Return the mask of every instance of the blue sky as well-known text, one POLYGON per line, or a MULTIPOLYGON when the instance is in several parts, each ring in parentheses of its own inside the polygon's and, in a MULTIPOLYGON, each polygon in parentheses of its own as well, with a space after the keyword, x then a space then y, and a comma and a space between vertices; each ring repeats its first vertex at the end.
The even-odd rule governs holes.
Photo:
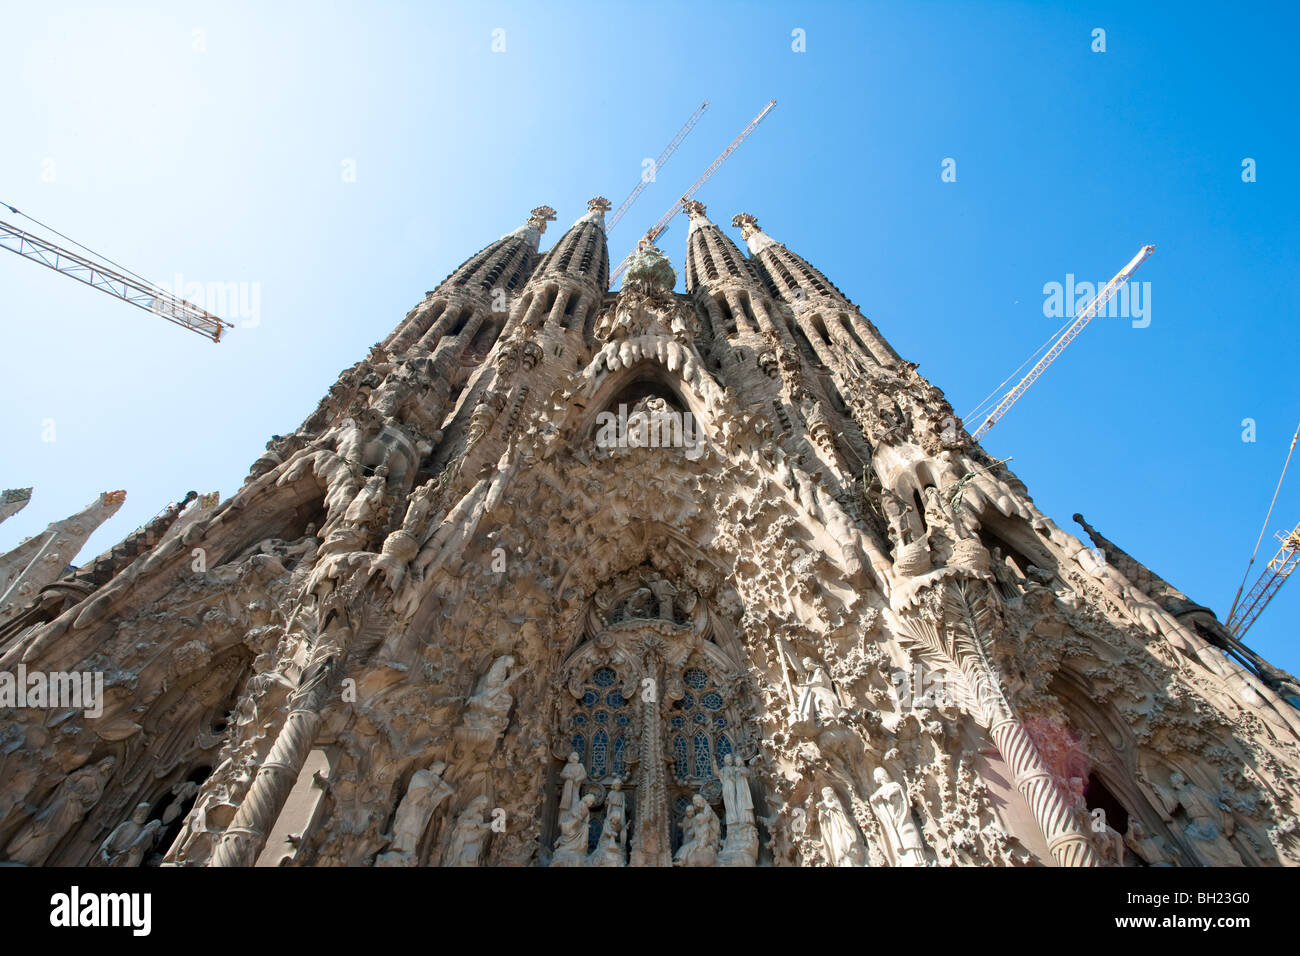
MULTIPOLYGON (((215 345, 7 253, 0 258, 1 487, 36 486, 32 504, 0 527, 1 548, 78 509, 104 489, 127 488, 127 504, 89 543, 82 560, 110 545, 188 489, 233 494, 270 435, 294 430, 336 378, 462 260, 548 202, 566 227, 598 193, 617 203, 702 99, 713 105, 610 239, 615 262, 771 97, 780 105, 698 196, 721 225, 741 210, 824 271, 965 414, 1061 324, 1043 315, 1044 283, 1108 279, 1146 242, 1157 248, 1136 279, 1151 283, 1150 325, 1098 318, 983 442, 996 457, 1009 456, 1041 508, 1070 530, 1075 511, 1194 598, 1226 615, 1300 414, 1295 388, 1298 225, 1293 5, 968 3, 338 4, 6 4, 0 198, 158 282, 241 283, 258 295, 258 323, 215 345), (956 160, 956 183, 941 182, 943 159, 956 160), (1241 181, 1245 157, 1257 161, 1257 182, 1241 181), (1106 52, 1092 52, 1094 28, 1106 30, 1106 52), (1257 441, 1243 442, 1243 418, 1255 419, 1257 441), (55 441, 41 441, 45 420, 55 420, 55 441), (794 30, 804 30, 806 51, 792 50, 794 30), (504 30, 504 52, 493 52, 493 30, 504 30)), ((1299 672, 1300 583, 1289 584, 1251 631, 1248 642, 1280 665, 1299 672)), ((1273 532, 1300 520, 1300 464, 1281 494, 1256 569, 1276 550, 1273 532)), ((660 243, 681 273, 684 219, 660 243)))

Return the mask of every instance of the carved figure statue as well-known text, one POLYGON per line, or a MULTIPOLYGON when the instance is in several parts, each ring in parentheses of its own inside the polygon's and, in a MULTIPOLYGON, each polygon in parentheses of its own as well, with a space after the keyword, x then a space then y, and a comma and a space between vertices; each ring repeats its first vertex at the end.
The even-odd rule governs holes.
POLYGON ((571 752, 560 775, 564 782, 559 806, 561 812, 575 808, 581 797, 581 787, 587 776, 587 772, 581 761, 579 754, 575 752, 571 752))
POLYGON ((453 830, 444 865, 452 867, 477 867, 484 843, 491 828, 491 819, 483 817, 488 808, 489 802, 486 796, 481 795, 474 798, 459 815, 453 830))
POLYGON ((849 818, 834 790, 827 785, 820 790, 822 798, 817 804, 818 815, 824 855, 830 864, 837 867, 860 867, 866 865, 866 849, 855 826, 849 818))
POLYGON ((388 471, 387 465, 381 465, 375 471, 349 505, 344 513, 344 523, 349 526, 358 528, 370 525, 378 515, 381 507, 387 495, 386 490, 388 471))
POLYGON ((102 865, 121 868, 139 867, 146 853, 152 848, 163 825, 161 820, 146 822, 151 808, 148 802, 138 804, 129 819, 119 824, 102 843, 98 852, 98 859, 102 865))
POLYGON ((1157 790, 1163 802, 1166 821, 1172 822, 1174 813, 1181 807, 1188 820, 1183 831, 1208 866, 1242 866, 1242 860, 1228 840, 1234 829, 1234 823, 1230 812, 1226 812, 1221 802, 1199 787, 1187 781, 1181 773, 1175 771, 1170 776, 1169 783, 1173 793, 1162 789, 1157 790))
POLYGON ((1177 866, 1177 851, 1169 848, 1164 839, 1157 834, 1149 834, 1135 817, 1130 817, 1128 829, 1124 837, 1124 842, 1132 852, 1148 865, 1160 867, 1177 866))
POLYGON ((43 811, 11 840, 4 855, 8 860, 33 866, 40 865, 74 826, 79 823, 102 796, 104 787, 116 762, 116 757, 109 756, 93 765, 84 767, 70 775, 58 787, 43 811))
POLYGON ((689 867, 707 867, 717 865, 721 826, 716 814, 702 795, 696 794, 692 799, 692 806, 687 812, 683 821, 683 832, 690 831, 689 839, 685 840, 674 859, 674 864, 689 867))
POLYGON ((729 829, 735 824, 755 824, 751 789, 749 785, 750 772, 743 762, 736 760, 734 754, 728 753, 724 759, 724 765, 718 771, 718 776, 722 782, 725 813, 725 819, 729 829))
POLYGON ((798 722, 819 725, 825 718, 836 719, 844 715, 844 710, 830 678, 825 669, 811 658, 805 657, 802 662, 804 674, 800 689, 798 712, 798 722))
POLYGON ((476 692, 469 698, 463 726, 473 743, 478 744, 497 739, 506 729, 510 709, 513 704, 513 697, 509 690, 510 685, 524 673, 526 668, 511 674, 510 670, 515 663, 512 655, 503 655, 495 660, 488 671, 478 683, 476 692))
POLYGON ((889 843, 896 866, 925 866, 924 844, 912 816, 910 801, 902 785, 892 779, 885 767, 876 767, 873 773, 877 788, 870 797, 870 803, 889 843))
POLYGON ((448 797, 454 792, 454 788, 441 778, 447 767, 444 761, 437 761, 426 769, 418 771, 413 775, 395 815, 389 853, 409 855, 414 853, 434 811, 448 797))
POLYGON ((595 801, 594 794, 586 794, 571 808, 562 812, 559 821, 560 834, 555 847, 550 865, 554 867, 573 867, 586 865, 590 823, 590 810, 595 801))
MULTIPOLYGON (((626 815, 623 800, 611 801, 612 793, 607 797, 605 816, 597 846, 588 861, 590 866, 620 867, 625 865, 626 853, 626 815)), ((621 781, 615 781, 615 785, 621 786, 621 781)), ((626 796, 619 791, 620 798, 626 796)))

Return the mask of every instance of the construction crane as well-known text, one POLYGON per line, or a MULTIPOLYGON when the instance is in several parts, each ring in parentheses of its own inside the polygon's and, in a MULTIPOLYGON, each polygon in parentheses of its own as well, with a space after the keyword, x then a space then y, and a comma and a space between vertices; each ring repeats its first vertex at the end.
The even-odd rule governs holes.
POLYGON ((614 228, 649 183, 653 181, 668 159, 709 107, 709 103, 706 99, 681 128, 654 162, 654 176, 648 180, 643 175, 635 188, 620 205, 607 221, 606 228, 607 233, 614 228))
MULTIPOLYGON (((83 255, 68 250, 0 220, 0 247, 59 272, 217 342, 232 324, 166 291, 121 267, 112 268, 83 255)), ((23 216, 51 231, 55 231, 13 207, 3 203, 13 214, 23 216)), ((99 256, 73 240, 69 240, 94 255, 99 256)))
MULTIPOLYGON (((699 179, 687 189, 683 195, 657 223, 649 230, 638 244, 637 249, 652 244, 667 228, 671 221, 691 198, 712 176, 717 170, 777 105, 774 98, 763 109, 715 160, 699 179)), ((628 266, 632 257, 637 250, 634 249, 620 264, 611 276, 611 286, 617 281, 628 266)))
POLYGON ((1281 542, 1281 546, 1243 600, 1242 593, 1267 528, 1298 440, 1300 440, 1300 423, 1291 440, 1288 452, 1254 550, 1229 612, 1225 627, 1239 639, 1255 621, 1300 562, 1300 523, 1290 533, 1278 533, 1275 537, 1281 542))
POLYGON ((1281 546, 1244 598, 1234 606, 1225 625, 1231 634, 1238 639, 1242 638, 1300 562, 1300 523, 1289 532, 1279 532, 1276 536, 1281 546))
POLYGON ((1007 393, 972 436, 977 441, 998 421, 1099 311, 1129 279, 1137 269, 1154 251, 1154 245, 1144 245, 1130 261, 1088 304, 1076 317, 1074 321, 1056 341, 1051 348, 1011 391, 1007 393))

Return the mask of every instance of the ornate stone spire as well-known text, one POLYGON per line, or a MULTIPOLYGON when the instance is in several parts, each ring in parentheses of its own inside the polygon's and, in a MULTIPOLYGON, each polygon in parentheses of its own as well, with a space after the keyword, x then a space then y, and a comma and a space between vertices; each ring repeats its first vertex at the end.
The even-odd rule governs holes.
POLYGON ((591 282, 603 291, 608 286, 608 252, 605 239, 604 215, 610 204, 604 197, 596 197, 588 201, 588 209, 543 257, 534 274, 537 279, 552 279, 560 276, 591 282))
POLYGON ((588 212, 577 222, 594 222, 604 231, 605 227, 604 217, 612 205, 609 200, 599 195, 589 200, 587 206, 588 212))
POLYGON ((503 240, 514 236, 525 238, 530 241, 532 250, 536 251, 539 245, 541 237, 546 230, 548 222, 556 220, 556 213, 554 209, 545 205, 533 209, 524 225, 502 237, 503 240))

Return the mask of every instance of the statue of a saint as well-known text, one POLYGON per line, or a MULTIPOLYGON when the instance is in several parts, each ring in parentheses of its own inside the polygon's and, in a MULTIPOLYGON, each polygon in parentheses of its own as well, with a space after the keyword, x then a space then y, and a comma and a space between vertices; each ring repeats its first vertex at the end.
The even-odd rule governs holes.
POLYGON ((724 765, 718 769, 718 775, 722 783, 725 819, 729 829, 733 825, 742 823, 755 824, 752 799, 749 782, 750 772, 743 762, 736 760, 734 754, 728 753, 724 759, 724 765))
POLYGON ((408 856, 414 853, 437 806, 454 792, 454 788, 443 780, 441 775, 446 769, 446 762, 438 761, 426 769, 418 771, 413 775, 402 800, 398 807, 392 828, 392 837, 389 850, 384 856, 392 854, 408 856))
POLYGON ((692 808, 688 811, 683 823, 683 832, 689 825, 691 832, 690 842, 684 842, 674 863, 678 865, 693 867, 707 867, 716 865, 719 846, 721 825, 716 814, 702 795, 696 794, 692 799, 692 808))
POLYGON ((798 722, 816 726, 828 719, 835 719, 844 715, 844 710, 830 678, 825 669, 812 658, 806 657, 802 662, 804 674, 800 688, 800 696, 798 708, 798 722))
POLYGON ((510 685, 527 671, 522 668, 511 675, 510 670, 515 662, 512 655, 503 655, 495 660, 487 672, 479 682, 475 693, 468 699, 463 728, 466 737, 476 744, 494 740, 504 732, 508 723, 508 715, 513 702, 513 697, 509 690, 510 685))
POLYGON ((483 817, 488 808, 489 802, 486 796, 480 795, 472 800, 458 817, 451 836, 451 840, 443 865, 453 867, 475 867, 479 865, 479 859, 487 836, 491 828, 491 819, 483 817))
POLYGON ((163 825, 161 820, 146 822, 151 808, 148 802, 139 803, 129 819, 119 824, 102 843, 98 852, 99 864, 119 868, 132 868, 140 866, 146 853, 152 848, 163 825))
POLYGON ((581 797, 573 807, 561 813, 559 824, 560 834, 555 847, 550 865, 554 867, 573 867, 587 865, 587 850, 590 834, 590 810, 595 801, 595 796, 589 793, 581 797))
POLYGON ((1183 831, 1195 848, 1207 866, 1243 866, 1243 861, 1228 840, 1234 829, 1232 815, 1221 802, 1199 787, 1187 781, 1181 773, 1174 771, 1168 780, 1173 792, 1158 790, 1163 803, 1167 822, 1173 822, 1173 814, 1181 807, 1188 819, 1183 831))
POLYGON ((884 767, 876 767, 873 774, 878 789, 871 795, 870 803, 885 835, 896 866, 925 866, 924 844, 912 816, 910 801, 902 785, 892 779, 884 767))
MULTIPOLYGON (((605 816, 600 837, 595 850, 588 861, 588 865, 620 867, 625 865, 626 857, 626 816, 623 800, 612 801, 615 792, 611 792, 606 801, 605 816)), ((621 782, 616 780, 614 785, 621 786, 621 782)), ((618 791, 619 798, 626 796, 618 791)))
POLYGON ((821 792, 822 798, 817 805, 824 854, 831 865, 838 867, 860 867, 866 865, 866 850, 855 826, 848 817, 834 790, 826 785, 821 792))
POLYGON ((568 810, 576 810, 576 806, 581 797, 581 787, 587 776, 587 772, 577 752, 571 752, 560 775, 564 782, 559 806, 561 814, 568 810))

